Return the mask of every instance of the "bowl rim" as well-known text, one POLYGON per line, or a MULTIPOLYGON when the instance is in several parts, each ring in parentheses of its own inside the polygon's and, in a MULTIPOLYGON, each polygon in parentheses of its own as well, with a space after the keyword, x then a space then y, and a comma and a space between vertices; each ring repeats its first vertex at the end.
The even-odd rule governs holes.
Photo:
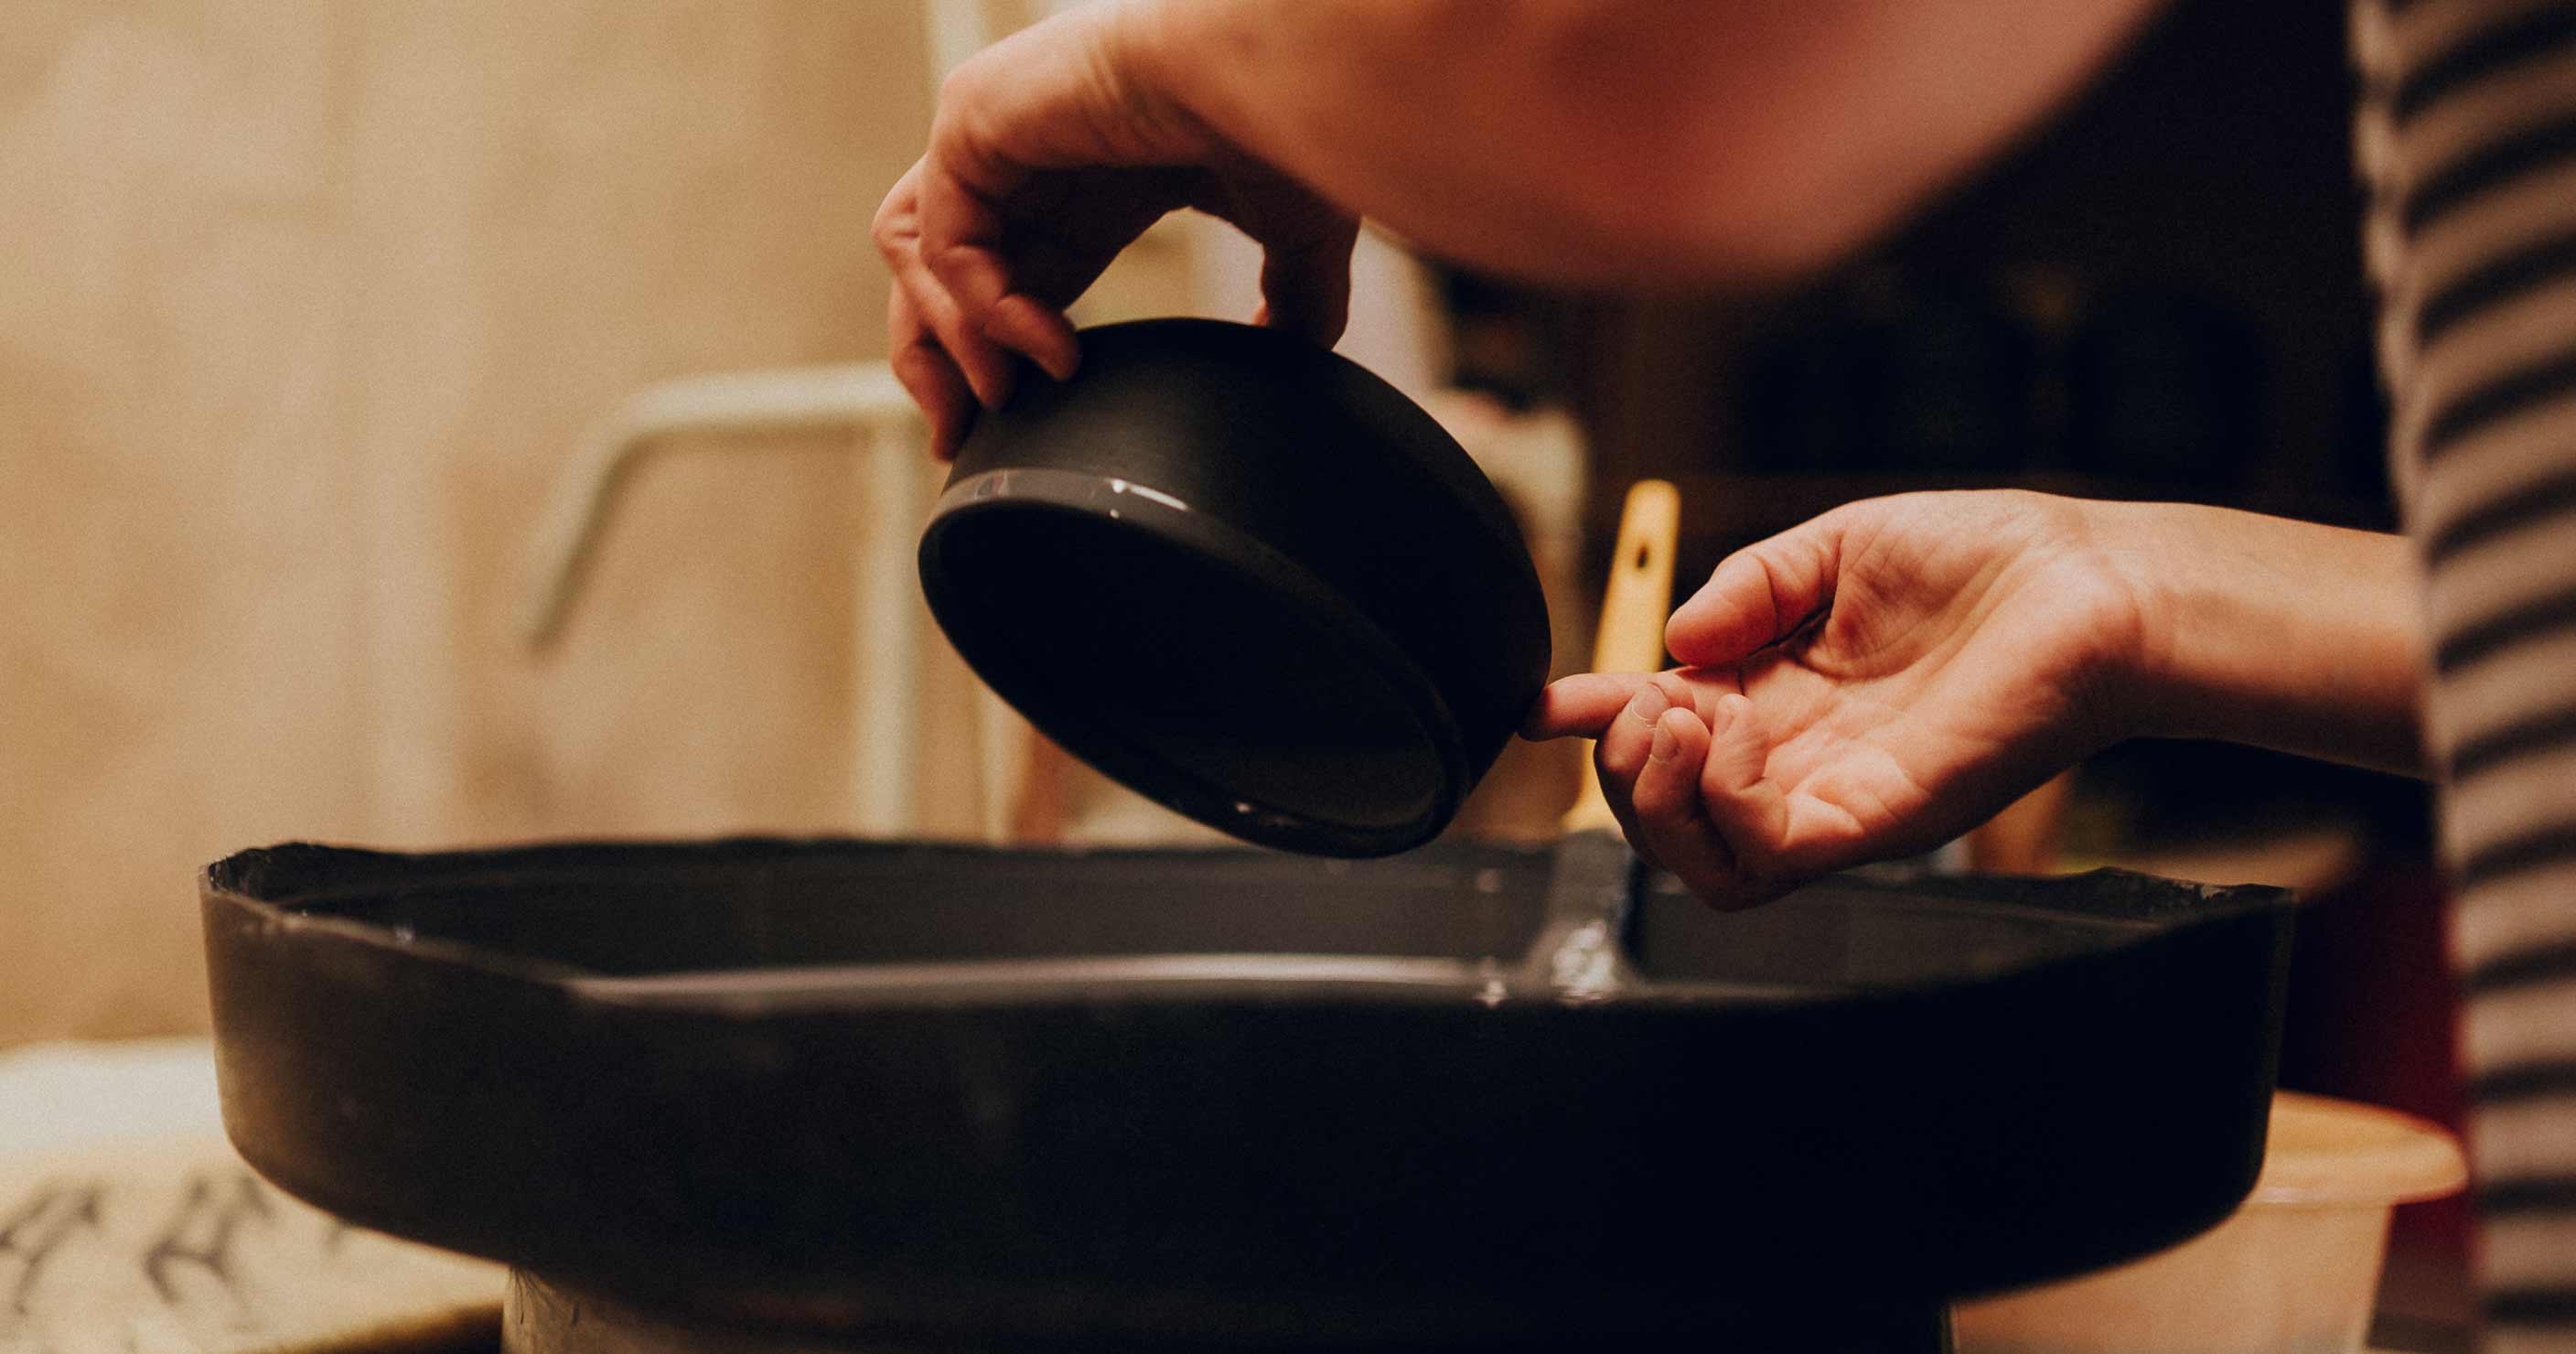
POLYGON ((1430 674, 1345 592, 1248 531, 1165 490, 1127 478, 1056 467, 1001 466, 950 482, 936 501, 919 543, 917 569, 933 617, 976 675, 1042 732, 1110 778, 1188 817, 1248 841, 1313 854, 1361 858, 1399 853, 1432 839, 1453 819, 1471 780, 1460 721, 1430 674), (1326 636, 1357 660, 1352 670, 1376 678, 1404 709, 1439 765, 1427 811, 1393 827, 1324 818, 1257 802, 1236 789, 1153 756, 1116 732, 1115 725, 1054 699, 1023 665, 993 662, 991 633, 946 604, 948 534, 963 522, 1000 512, 1055 512, 1142 533, 1250 586, 1326 636))
POLYGON ((2270 1209, 2380 1209, 2450 1196, 2468 1183, 2467 1163, 2456 1138, 2438 1124, 2382 1106, 2281 1089, 2274 1094, 2267 1136, 2270 1140, 2260 1176, 2248 1199, 2249 1205, 2270 1209), (2319 1134, 2331 1135, 2331 1141, 2315 1141, 2319 1134))

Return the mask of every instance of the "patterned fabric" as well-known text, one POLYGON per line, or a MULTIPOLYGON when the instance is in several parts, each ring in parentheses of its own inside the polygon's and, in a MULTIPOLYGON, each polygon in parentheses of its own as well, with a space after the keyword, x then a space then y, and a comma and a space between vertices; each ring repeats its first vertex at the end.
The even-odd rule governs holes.
POLYGON ((2576 1350, 2576 0, 2356 0, 2352 39, 2364 81, 2356 148, 2372 197, 2364 244, 2383 307, 2378 346, 2394 407, 2392 454, 2409 533, 2420 546, 2433 647, 2427 734, 2443 783, 2441 834, 2458 889, 2450 940, 2466 998, 2464 1032, 2488 1348, 2501 1354, 2576 1350))

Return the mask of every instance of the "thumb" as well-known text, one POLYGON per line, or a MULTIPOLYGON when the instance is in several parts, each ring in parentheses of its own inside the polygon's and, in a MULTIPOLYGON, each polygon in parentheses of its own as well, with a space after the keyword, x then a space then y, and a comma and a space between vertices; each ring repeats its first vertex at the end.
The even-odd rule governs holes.
POLYGON ((1666 633, 1666 649, 1685 666, 1729 667, 1793 632, 1815 612, 1830 605, 1838 576, 1844 516, 1836 511, 1728 555, 1702 587, 1671 616, 1666 633))

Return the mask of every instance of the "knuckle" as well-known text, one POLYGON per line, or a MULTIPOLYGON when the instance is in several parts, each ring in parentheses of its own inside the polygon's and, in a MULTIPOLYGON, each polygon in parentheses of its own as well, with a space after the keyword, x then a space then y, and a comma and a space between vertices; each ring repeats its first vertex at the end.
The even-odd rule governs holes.
POLYGON ((881 247, 890 247, 917 234, 920 166, 916 164, 894 186, 880 202, 870 221, 870 234, 881 247))
POLYGON ((991 48, 968 58, 953 68, 941 79, 937 93, 937 105, 944 115, 976 106, 988 81, 985 69, 991 64, 991 48))
POLYGON ((1687 711, 1696 711, 1696 696, 1689 683, 1676 672, 1664 671, 1652 675, 1648 680, 1665 698, 1670 707, 1687 711))
POLYGON ((933 276, 963 303, 971 293, 971 289, 965 285, 974 278, 971 270, 979 256, 977 249, 969 243, 954 240, 932 244, 926 241, 917 246, 921 260, 933 276))
POLYGON ((890 365, 899 382, 918 396, 934 385, 939 375, 937 356, 927 346, 926 338, 916 337, 893 353, 890 358, 890 365))

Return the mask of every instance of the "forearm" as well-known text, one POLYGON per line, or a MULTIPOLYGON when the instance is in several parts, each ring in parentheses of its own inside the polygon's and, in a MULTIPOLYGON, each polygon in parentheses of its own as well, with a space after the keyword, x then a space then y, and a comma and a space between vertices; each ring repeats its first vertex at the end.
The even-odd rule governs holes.
POLYGON ((1718 5, 1696 0, 1141 0, 1129 12, 1145 74, 1219 135, 1442 255, 1529 278, 1577 285, 1794 272, 1830 258, 1882 229, 2063 100, 2138 24, 2156 0, 1818 0, 1718 5))
POLYGON ((2099 540, 2142 600, 2141 650, 2125 701, 2132 732, 2154 736, 2213 738, 2407 774, 2423 775, 2419 705, 2424 673, 2420 599, 2413 559, 2405 539, 2223 509, 2174 504, 2098 504, 2099 540))

